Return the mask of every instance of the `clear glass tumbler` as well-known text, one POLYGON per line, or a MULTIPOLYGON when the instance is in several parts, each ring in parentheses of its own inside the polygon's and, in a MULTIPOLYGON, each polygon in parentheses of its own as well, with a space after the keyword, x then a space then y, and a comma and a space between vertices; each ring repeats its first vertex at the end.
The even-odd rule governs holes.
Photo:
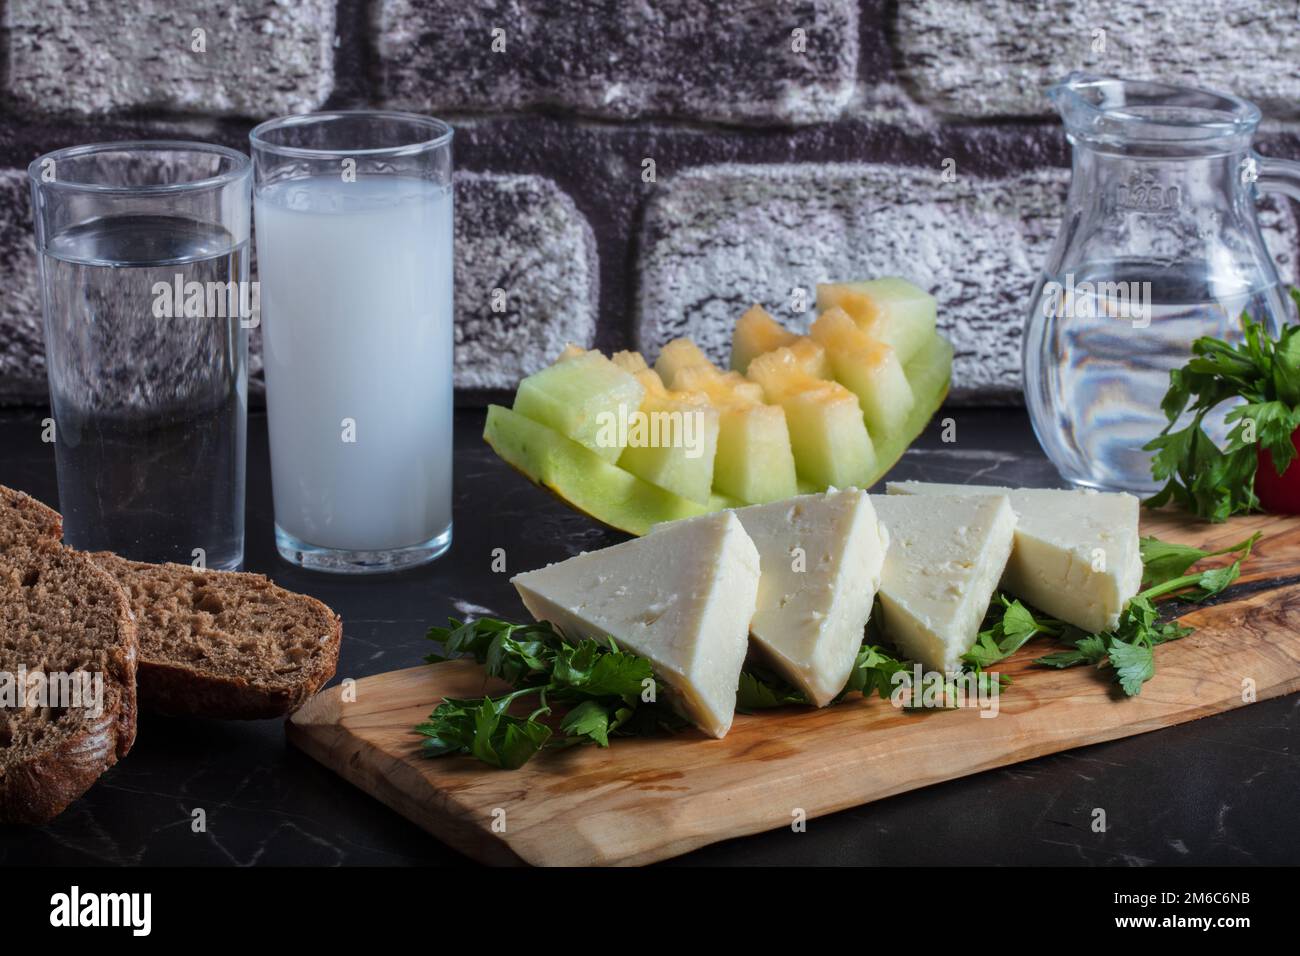
POLYGON ((433 118, 398 112, 343 111, 284 117, 260 125, 250 133, 255 170, 255 214, 277 547, 283 558, 305 567, 334 572, 384 572, 426 563, 450 546, 452 522, 453 217, 451 127, 433 118))
POLYGON ((253 321, 253 292, 248 283, 252 164, 235 150, 201 143, 154 141, 96 144, 59 150, 36 159, 29 168, 43 301, 45 345, 64 536, 68 545, 85 550, 111 550, 133 559, 229 569, 243 564, 244 536, 247 333, 253 321))

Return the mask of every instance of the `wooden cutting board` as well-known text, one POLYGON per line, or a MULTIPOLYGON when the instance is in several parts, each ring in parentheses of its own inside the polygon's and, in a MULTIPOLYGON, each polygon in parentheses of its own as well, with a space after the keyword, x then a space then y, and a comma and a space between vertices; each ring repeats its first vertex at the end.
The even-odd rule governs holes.
POLYGON ((1108 677, 1086 667, 1058 671, 1028 666, 1049 645, 1036 641, 999 667, 1015 679, 991 720, 973 709, 912 714, 898 710, 884 700, 855 698, 825 709, 790 708, 737 718, 728 736, 718 742, 692 731, 664 738, 619 740, 607 751, 589 746, 545 753, 517 771, 498 771, 467 757, 429 759, 418 756, 420 738, 410 730, 444 697, 477 697, 493 689, 477 665, 460 661, 387 673, 357 681, 352 702, 336 687, 319 694, 289 720, 291 742, 444 842, 483 862, 549 865, 642 864, 674 856, 716 841, 791 825, 799 810, 811 818, 949 779, 1072 748, 1158 729, 1300 690, 1300 519, 1255 516, 1213 526, 1168 515, 1144 516, 1144 533, 1213 549, 1260 530, 1265 534, 1237 585, 1211 606, 1193 609, 1181 619, 1197 632, 1157 650, 1157 673, 1136 699, 1117 696, 1108 677))

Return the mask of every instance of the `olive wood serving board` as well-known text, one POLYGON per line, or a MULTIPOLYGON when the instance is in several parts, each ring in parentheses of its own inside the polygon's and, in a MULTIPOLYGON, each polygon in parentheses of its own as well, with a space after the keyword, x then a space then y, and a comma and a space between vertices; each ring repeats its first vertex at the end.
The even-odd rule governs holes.
POLYGON ((658 738, 622 739, 604 750, 591 746, 545 752, 517 771, 499 771, 467 757, 422 758, 413 728, 445 696, 471 698, 494 689, 476 664, 459 661, 386 673, 356 681, 355 700, 346 701, 339 686, 320 693, 292 716, 287 726, 290 742, 446 843, 483 862, 547 865, 645 864, 726 839, 790 825, 798 808, 812 818, 923 786, 1061 751, 1158 729, 1245 705, 1251 695, 1260 700, 1300 691, 1300 518, 1251 516, 1215 526, 1164 513, 1143 516, 1143 532, 1213 550, 1260 530, 1265 534, 1237 584, 1210 606, 1189 608, 1181 619, 1197 629, 1190 637, 1157 648, 1157 672, 1138 698, 1118 697, 1108 676, 1084 666, 1061 671, 1029 666, 1050 647, 1039 639, 998 667, 1015 681, 1001 696, 998 716, 984 719, 975 708, 907 714, 883 700, 855 697, 825 709, 788 708, 737 717, 727 737, 715 741, 693 731, 658 738))

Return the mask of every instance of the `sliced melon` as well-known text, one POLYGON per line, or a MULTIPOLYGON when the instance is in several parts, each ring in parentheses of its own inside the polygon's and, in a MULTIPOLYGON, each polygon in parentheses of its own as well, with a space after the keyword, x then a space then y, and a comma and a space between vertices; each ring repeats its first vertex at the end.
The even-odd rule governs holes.
POLYGON ((667 387, 675 389, 684 387, 678 384, 677 377, 683 371, 689 369, 715 369, 712 363, 699 347, 690 338, 679 338, 666 343, 654 365, 654 369, 667 387))
POLYGON ((610 463, 587 448, 530 419, 502 406, 489 405, 484 438, 500 457, 535 482, 548 488, 576 508, 611 526, 635 535, 643 534, 656 524, 734 506, 736 502, 715 495, 706 506, 693 502, 659 488, 610 463))
POLYGON ((676 380, 680 387, 704 393, 720 414, 717 453, 714 464, 714 490, 748 503, 766 503, 790 497, 797 492, 796 469, 785 413, 781 406, 764 404, 762 386, 731 372, 722 372, 710 363, 706 366, 691 366, 678 371, 676 380))
POLYGON ((643 366, 634 376, 645 392, 638 412, 627 420, 623 451, 617 462, 620 467, 665 490, 702 504, 708 503, 711 492, 719 429, 719 412, 702 393, 667 390, 655 372, 647 367, 639 353, 618 353, 625 368, 643 366))
POLYGON ((619 368, 635 376, 639 373, 648 370, 649 367, 641 353, 636 351, 621 351, 613 353, 610 360, 619 368))
POLYGON ((706 368, 700 367, 691 367, 678 372, 673 387, 681 390, 706 392, 715 403, 726 401, 752 403, 763 403, 763 391, 761 386, 734 371, 723 372, 711 365, 706 368))
POLYGON ((833 379, 832 367, 825 348, 814 340, 806 336, 799 336, 787 346, 801 370, 813 378, 824 379, 833 379))
POLYGON ((858 396, 873 441, 899 432, 915 404, 915 397, 896 353, 892 347, 871 338, 839 307, 835 306, 823 313, 814 323, 811 330, 812 338, 825 347, 835 379, 858 396))
POLYGON ((513 410, 579 443, 610 463, 618 459, 623 450, 616 440, 618 421, 641 406, 645 390, 633 376, 595 350, 581 351, 523 379, 516 393, 513 410))
POLYGON ((904 366, 904 372, 912 389, 916 402, 899 431, 886 436, 875 443, 877 462, 872 484, 884 477, 912 443, 923 431, 948 394, 954 348, 948 340, 936 331, 912 360, 904 366))
MULTIPOLYGON (((573 507, 610 526, 635 535, 643 534, 657 523, 738 506, 743 502, 716 489, 705 507, 663 490, 613 465, 586 448, 541 425, 499 406, 490 406, 484 436, 499 456, 534 481, 548 488, 573 507)), ((941 405, 947 393, 953 353, 950 343, 937 333, 930 336, 912 360, 903 368, 916 400, 900 432, 873 443, 877 462, 867 480, 858 483, 865 487, 883 478, 941 405)), ((825 489, 801 475, 797 483, 800 494, 825 489)), ((714 472, 722 467, 723 453, 720 446, 714 472)))
POLYGON ((784 347, 760 355, 750 363, 748 376, 762 386, 768 402, 781 405, 786 415, 798 475, 819 487, 868 487, 873 475, 875 456, 857 397, 837 382, 815 378, 807 372, 794 350, 784 347))
POLYGON ((895 276, 862 282, 817 285, 817 306, 820 313, 836 306, 841 308, 871 337, 894 348, 900 362, 906 366, 926 344, 936 329, 936 300, 928 293, 904 279, 895 276))
POLYGON ((742 373, 747 372, 750 362, 757 356, 792 344, 800 337, 784 328, 764 309, 756 304, 744 313, 737 322, 733 334, 731 368, 742 373))
POLYGON ((755 401, 762 401, 762 388, 735 371, 723 371, 717 368, 694 342, 686 338, 669 341, 656 361, 654 368, 666 386, 673 389, 710 391, 711 398, 720 397, 714 390, 721 386, 726 397, 748 397, 755 401))

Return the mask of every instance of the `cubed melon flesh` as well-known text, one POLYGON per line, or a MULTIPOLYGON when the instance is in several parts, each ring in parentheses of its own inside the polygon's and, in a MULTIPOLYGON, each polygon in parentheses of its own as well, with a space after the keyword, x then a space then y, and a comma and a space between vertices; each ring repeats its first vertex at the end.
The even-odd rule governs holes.
POLYGON ((764 404, 762 387, 734 372, 722 372, 711 364, 682 368, 675 377, 679 388, 703 392, 719 412, 719 431, 713 478, 715 491, 749 503, 765 503, 793 496, 798 491, 795 464, 785 413, 781 406, 764 404))
POLYGON ((798 492, 795 460, 785 411, 781 406, 753 403, 726 406, 720 409, 719 436, 714 468, 714 491, 752 504, 766 503, 792 497, 798 492))
POLYGON ((609 438, 619 430, 608 427, 642 406, 644 388, 635 378, 597 351, 579 352, 523 379, 516 393, 513 410, 585 446, 609 462, 617 461, 623 449, 609 438))
POLYGON ((735 371, 723 372, 711 365, 707 367, 692 367, 683 369, 678 372, 671 387, 684 390, 706 392, 715 405, 726 402, 762 403, 763 393, 761 386, 735 371))
POLYGON ((744 313, 737 322, 733 334, 731 368, 743 373, 747 372, 750 362, 757 356, 791 344, 800 337, 784 328, 757 303, 744 313))
POLYGON ((936 302, 933 296, 904 279, 894 276, 862 282, 817 285, 817 305, 819 313, 838 305, 871 337, 894 348, 901 363, 907 365, 929 340, 936 328, 936 302))
POLYGON ((756 357, 750 364, 748 376, 762 386, 768 402, 781 405, 785 412, 798 475, 816 487, 867 487, 873 475, 875 455, 859 403, 855 395, 837 382, 814 378, 805 371, 793 350, 783 347, 756 357))
POLYGON ((625 446, 617 463, 620 467, 665 490, 702 504, 708 502, 712 489, 719 430, 719 412, 701 392, 668 391, 654 371, 647 368, 635 374, 637 381, 643 386, 645 395, 638 414, 629 419, 625 446))
POLYGON ((700 368, 715 369, 712 363, 699 347, 690 338, 680 338, 668 342, 663 348, 654 365, 654 369, 668 388, 682 388, 677 382, 677 375, 685 369, 700 368))
POLYGON ((636 351, 621 351, 613 353, 610 360, 618 367, 635 376, 640 372, 646 371, 649 367, 641 353, 636 351))
POLYGON ((824 379, 831 379, 833 376, 831 364, 825 350, 821 344, 806 336, 800 336, 787 346, 797 362, 800 369, 813 378, 824 379))
POLYGON ((915 397, 896 353, 892 347, 871 338, 839 307, 835 306, 823 313, 812 325, 811 336, 825 348, 835 378, 858 397, 871 436, 874 441, 896 433, 902 428, 915 404, 915 397))

